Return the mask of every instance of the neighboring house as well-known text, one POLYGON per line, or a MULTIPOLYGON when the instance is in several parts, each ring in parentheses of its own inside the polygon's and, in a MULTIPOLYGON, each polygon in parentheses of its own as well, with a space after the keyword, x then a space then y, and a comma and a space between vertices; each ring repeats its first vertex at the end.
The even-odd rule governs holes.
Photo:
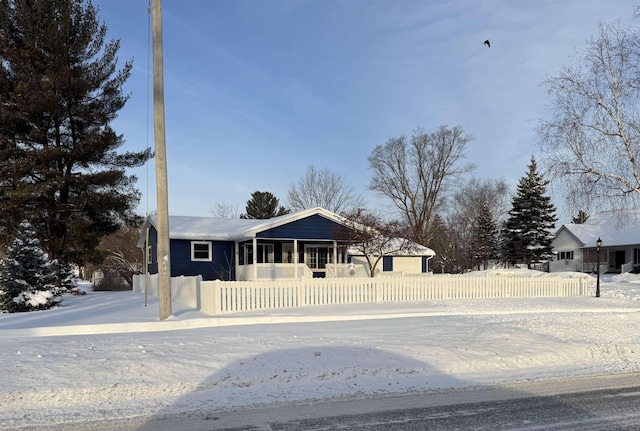
POLYGON ((550 264, 550 272, 565 271, 594 272, 598 261, 600 261, 600 272, 627 272, 640 270, 640 210, 628 211, 621 224, 612 212, 602 212, 590 216, 584 224, 564 224, 556 233, 552 244, 555 257, 550 264), (603 243, 598 254, 596 243, 599 237, 603 243))
MULTIPOLYGON (((312 277, 337 277, 356 264, 350 263, 347 251, 348 244, 340 239, 346 223, 340 216, 322 208, 313 208, 266 220, 169 216, 170 262, 171 277, 200 275, 206 280, 246 280, 312 277)), ((153 274, 158 272, 157 239, 157 215, 150 215, 145 221, 137 247, 147 251, 149 258, 148 271, 153 274)), ((423 265, 424 272, 429 271, 423 265)))
MULTIPOLYGON (((376 267, 376 275, 405 275, 429 273, 429 260, 436 255, 432 249, 414 243, 409 249, 397 252, 393 252, 385 253, 376 267)), ((355 264, 361 265, 367 272, 365 276, 369 275, 367 258, 356 247, 351 247, 346 250, 349 257, 349 261, 355 264)), ((375 262, 376 255, 371 260, 375 262)))

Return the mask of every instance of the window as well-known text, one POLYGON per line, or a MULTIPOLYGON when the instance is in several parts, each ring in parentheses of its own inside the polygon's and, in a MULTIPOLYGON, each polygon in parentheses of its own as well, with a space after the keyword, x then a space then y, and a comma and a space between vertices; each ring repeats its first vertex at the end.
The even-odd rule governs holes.
POLYGON ((635 265, 640 264, 640 249, 638 248, 634 248, 634 254, 633 252, 634 258, 633 262, 634 264, 635 265))
POLYGON ((306 259, 307 266, 312 269, 317 269, 324 270, 327 264, 333 263, 333 246, 305 246, 305 250, 307 258, 306 259))
POLYGON ((191 261, 212 261, 212 246, 211 242, 207 241, 191 241, 191 261))
POLYGON ((559 252, 558 257, 559 260, 573 260, 574 256, 574 252, 572 251, 568 251, 564 252, 559 252))
POLYGON ((259 263, 274 263, 274 244, 258 244, 257 246, 258 250, 257 259, 259 263))
POLYGON ((150 245, 148 246, 147 247, 147 257, 146 255, 147 260, 147 264, 148 264, 152 263, 153 259, 152 258, 152 249, 150 245))
MULTIPOLYGON (((257 246, 257 252, 256 257, 257 263, 274 263, 274 244, 262 244, 258 243, 257 246)), ((248 265, 253 264, 253 248, 252 244, 244 244, 244 262, 248 265)))

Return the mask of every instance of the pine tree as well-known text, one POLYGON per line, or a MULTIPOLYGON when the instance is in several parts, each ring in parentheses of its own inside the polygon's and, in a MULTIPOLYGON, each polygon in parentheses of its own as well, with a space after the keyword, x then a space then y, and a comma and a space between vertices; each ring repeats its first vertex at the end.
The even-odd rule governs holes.
POLYGON ((245 210, 246 214, 241 215, 241 218, 246 219, 268 219, 279 216, 284 215, 289 213, 289 210, 279 205, 279 200, 272 193, 256 191, 252 193, 251 199, 247 201, 245 210))
POLYGON ((51 258, 82 264, 95 258, 93 253, 101 237, 116 230, 122 221, 131 218, 140 194, 134 187, 136 177, 125 174, 125 169, 143 165, 151 156, 150 150, 118 153, 118 149, 124 142, 123 136, 116 133, 110 125, 130 96, 122 93, 122 86, 130 76, 132 65, 130 61, 118 68, 119 40, 106 41, 106 26, 98 21, 96 7, 84 0, 2 0, 0 4, 0 226, 0 243, 8 244, 23 217, 29 219, 51 258))
POLYGON ((25 220, 19 226, 17 234, 12 244, 8 249, 6 258, 0 260, 0 312, 17 312, 44 309, 50 308, 58 303, 56 297, 63 293, 64 289, 57 288, 54 283, 55 279, 51 265, 46 255, 40 247, 40 243, 30 223, 25 220))
POLYGON ((512 208, 509 212, 509 217, 506 222, 505 231, 505 246, 504 251, 506 259, 513 262, 522 260, 530 268, 532 263, 548 260, 552 255, 551 241, 553 237, 549 230, 552 229, 557 219, 555 215, 555 207, 551 202, 550 196, 546 196, 546 187, 548 183, 537 171, 537 165, 534 157, 532 156, 527 175, 521 178, 517 187, 517 194, 512 200, 512 208))
POLYGON ((56 280, 56 286, 64 291, 73 292, 76 294, 78 293, 78 281, 76 276, 70 264, 62 260, 57 259, 50 262, 51 263, 52 272, 56 280))
POLYGON ((577 216, 572 218, 572 223, 575 224, 583 224, 588 220, 589 216, 589 215, 582 210, 579 210, 579 211, 577 216))
POLYGON ((498 257, 497 227, 492 213, 488 205, 485 202, 480 209, 473 224, 472 231, 472 238, 471 240, 474 260, 480 261, 487 270, 489 260, 498 257))

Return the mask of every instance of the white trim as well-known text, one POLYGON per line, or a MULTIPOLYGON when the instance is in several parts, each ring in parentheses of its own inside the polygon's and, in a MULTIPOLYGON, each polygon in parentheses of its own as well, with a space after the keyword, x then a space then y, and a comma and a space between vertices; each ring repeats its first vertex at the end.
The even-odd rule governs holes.
MULTIPOLYGON (((210 241, 191 241, 191 261, 211 262, 212 260, 212 242, 210 241), (195 245, 207 245, 208 247, 208 258, 196 258, 195 255, 195 245)), ((203 250, 198 250, 201 251, 203 250)))

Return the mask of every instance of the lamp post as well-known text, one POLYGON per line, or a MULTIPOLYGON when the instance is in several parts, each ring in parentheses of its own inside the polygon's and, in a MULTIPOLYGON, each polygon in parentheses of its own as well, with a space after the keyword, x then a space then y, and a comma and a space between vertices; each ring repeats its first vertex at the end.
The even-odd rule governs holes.
POLYGON ((602 245, 602 241, 600 236, 596 242, 597 262, 597 279, 596 292, 595 296, 600 298, 600 258, 599 260, 600 253, 600 249, 602 245))

